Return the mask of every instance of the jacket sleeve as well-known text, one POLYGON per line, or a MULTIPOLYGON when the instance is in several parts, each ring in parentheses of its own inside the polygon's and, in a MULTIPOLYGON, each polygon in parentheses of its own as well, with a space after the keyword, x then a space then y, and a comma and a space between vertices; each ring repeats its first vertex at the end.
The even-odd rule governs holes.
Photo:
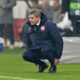
POLYGON ((61 58, 63 47, 63 40, 56 25, 57 24, 51 23, 49 23, 48 26, 48 30, 53 43, 55 48, 56 53, 55 54, 56 59, 57 58, 61 58))
POLYGON ((62 13, 69 12, 69 10, 70 0, 62 0, 61 12, 62 13))
POLYGON ((25 45, 26 43, 26 47, 29 48, 30 48, 32 43, 30 38, 27 32, 27 25, 25 25, 22 30, 22 39, 24 43, 25 45))
POLYGON ((32 43, 30 37, 29 38, 28 34, 26 34, 26 45, 28 49, 30 48, 32 43))
POLYGON ((16 5, 16 0, 9 0, 9 2, 5 4, 3 5, 5 5, 5 9, 9 9, 16 5))

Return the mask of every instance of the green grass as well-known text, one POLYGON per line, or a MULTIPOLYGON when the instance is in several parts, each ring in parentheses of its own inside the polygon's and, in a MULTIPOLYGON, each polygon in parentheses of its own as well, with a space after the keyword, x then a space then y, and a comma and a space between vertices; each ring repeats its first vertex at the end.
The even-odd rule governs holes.
MULTIPOLYGON (((0 76, 16 77, 24 78, 27 79, 27 78, 30 79, 45 80, 80 80, 80 64, 60 64, 58 65, 58 69, 56 73, 48 73, 48 71, 49 67, 44 73, 36 73, 36 72, 38 69, 38 67, 31 63, 27 62, 22 59, 22 55, 25 50, 23 49, 18 49, 10 50, 6 48, 5 50, 4 48, 4 52, 0 53, 0 76)), ((19 79, 15 79, 3 78, 0 77, 0 80, 19 80, 19 79)), ((20 79, 20 80, 24 80, 22 79, 20 79)))

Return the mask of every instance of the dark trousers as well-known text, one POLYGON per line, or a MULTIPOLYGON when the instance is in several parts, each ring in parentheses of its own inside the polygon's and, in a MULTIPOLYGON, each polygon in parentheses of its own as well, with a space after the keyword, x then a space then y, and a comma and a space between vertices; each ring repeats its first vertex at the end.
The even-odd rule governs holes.
POLYGON ((76 23, 78 22, 74 19, 70 20, 72 21, 73 30, 74 34, 74 36, 77 36, 76 27, 76 23))
POLYGON ((74 36, 78 36, 77 29, 76 31, 77 22, 80 18, 79 16, 70 16, 70 20, 72 21, 73 31, 74 36))
POLYGON ((11 24, 6 24, 6 26, 4 24, 0 24, 0 33, 2 36, 2 38, 4 34, 3 31, 4 27, 6 27, 5 36, 6 35, 10 40, 10 42, 13 46, 14 42, 14 36, 13 29, 13 25, 11 24))
POLYGON ((77 21, 79 21, 74 19, 73 18, 72 23, 73 28, 74 36, 79 36, 79 34, 77 32, 77 28, 76 30, 77 25, 77 21))
POLYGON ((48 59, 51 65, 53 66, 54 64, 54 56, 52 51, 50 50, 38 49, 40 50, 29 50, 25 52, 24 51, 23 58, 24 60, 37 64, 41 65, 42 64, 45 62, 41 61, 41 59, 48 59))

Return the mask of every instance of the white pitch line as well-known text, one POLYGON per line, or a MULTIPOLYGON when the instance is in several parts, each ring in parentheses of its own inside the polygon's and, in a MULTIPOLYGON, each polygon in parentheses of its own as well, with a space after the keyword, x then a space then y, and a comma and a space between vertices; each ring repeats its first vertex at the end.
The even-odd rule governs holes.
POLYGON ((59 77, 68 78, 74 78, 75 80, 78 79, 79 80, 80 78, 79 76, 75 76, 69 75, 62 75, 59 77))
POLYGON ((4 76, 0 76, 0 78, 10 79, 14 79, 15 80, 15 79, 20 80, 38 80, 36 79, 32 79, 24 78, 16 77, 4 76))

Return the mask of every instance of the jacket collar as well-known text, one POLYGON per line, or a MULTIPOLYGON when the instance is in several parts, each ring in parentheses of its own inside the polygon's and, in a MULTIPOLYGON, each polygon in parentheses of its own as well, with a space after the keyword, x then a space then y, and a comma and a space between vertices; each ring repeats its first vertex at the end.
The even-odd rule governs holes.
POLYGON ((39 26, 41 21, 40 19, 36 25, 39 26))

